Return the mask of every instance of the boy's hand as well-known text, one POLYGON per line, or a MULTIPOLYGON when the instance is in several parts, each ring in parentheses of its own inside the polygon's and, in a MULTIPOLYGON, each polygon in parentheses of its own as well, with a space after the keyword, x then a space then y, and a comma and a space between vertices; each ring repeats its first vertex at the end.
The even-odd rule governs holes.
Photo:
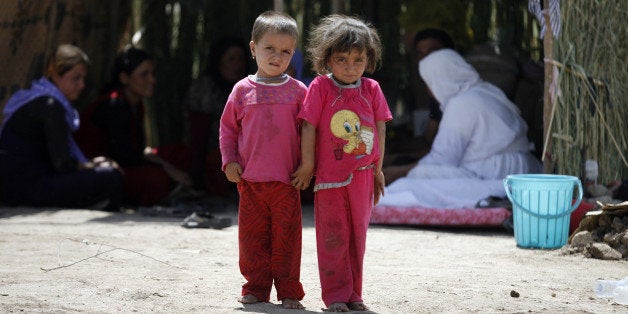
POLYGON ((380 170, 375 170, 374 173, 374 205, 377 205, 382 195, 383 196, 384 195, 385 179, 383 172, 380 170))
POLYGON ((313 169, 308 169, 311 167, 304 167, 302 164, 295 172, 291 174, 292 180, 291 179, 291 184, 297 189, 304 190, 308 188, 312 177, 313 169))
POLYGON ((227 179, 231 182, 237 183, 242 180, 241 179, 241 175, 243 171, 242 167, 236 162, 232 162, 228 164, 227 164, 225 168, 225 172, 227 179))

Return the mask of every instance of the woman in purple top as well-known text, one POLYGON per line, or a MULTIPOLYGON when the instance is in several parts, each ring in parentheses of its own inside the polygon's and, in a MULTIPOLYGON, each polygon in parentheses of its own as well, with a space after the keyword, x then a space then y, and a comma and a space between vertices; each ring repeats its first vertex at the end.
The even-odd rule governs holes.
POLYGON ((89 161, 75 143, 71 133, 79 128, 79 116, 70 103, 78 98, 84 87, 89 61, 83 50, 71 45, 60 45, 50 60, 45 76, 33 82, 30 89, 17 91, 8 101, 3 110, 4 121, 0 127, 0 199, 8 205, 83 208, 93 208, 111 210, 118 210, 120 205, 122 177, 115 162, 99 156, 89 161))

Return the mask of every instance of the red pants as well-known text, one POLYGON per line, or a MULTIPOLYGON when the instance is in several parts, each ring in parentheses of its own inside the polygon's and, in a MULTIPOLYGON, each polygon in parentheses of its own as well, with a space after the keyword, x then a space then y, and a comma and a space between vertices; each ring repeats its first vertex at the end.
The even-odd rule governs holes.
POLYGON ((269 302, 271 289, 274 281, 278 301, 286 298, 302 300, 305 294, 300 279, 301 250, 302 240, 302 216, 299 191, 290 185, 280 182, 248 182, 243 180, 238 183, 238 190, 240 195, 238 220, 239 248, 239 260, 240 270, 247 282, 242 286, 242 295, 252 295, 262 302, 269 302))
POLYGON ((323 301, 327 307, 333 303, 339 303, 362 302, 363 263, 366 243, 366 238, 373 202, 374 183, 373 178, 373 169, 354 171, 351 183, 345 187, 325 189, 315 192, 315 218, 318 261, 323 301))

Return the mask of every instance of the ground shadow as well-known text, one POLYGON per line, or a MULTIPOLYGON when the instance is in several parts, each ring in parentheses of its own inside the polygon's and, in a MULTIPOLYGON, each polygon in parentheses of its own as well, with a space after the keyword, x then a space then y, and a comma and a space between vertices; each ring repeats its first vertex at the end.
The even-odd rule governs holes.
MULTIPOLYGON (((277 304, 269 302, 258 302, 260 303, 248 304, 244 304, 240 307, 234 309, 244 312, 263 313, 297 313, 294 309, 286 309, 282 308, 280 304, 277 304)), ((316 310, 306 308, 302 310, 298 310, 298 313, 322 313, 326 313, 323 308, 316 310)), ((363 313, 367 314, 376 313, 378 312, 368 311, 361 311, 357 312, 352 310, 350 313, 363 313)))
POLYGON ((513 232, 503 227, 499 226, 441 226, 407 225, 398 225, 376 224, 370 224, 369 228, 389 229, 400 230, 421 230, 446 233, 478 235, 491 235, 512 236, 513 232))
MULTIPOLYGON (((227 202, 215 202, 199 206, 189 206, 184 204, 144 207, 126 207, 118 211, 97 211, 104 214, 86 221, 87 222, 95 222, 116 224, 126 222, 135 222, 140 223, 145 222, 160 223, 162 222, 168 224, 173 223, 180 224, 186 217, 199 210, 218 217, 230 217, 234 223, 237 222, 237 205, 227 202)), ((19 216, 42 215, 52 215, 62 210, 90 210, 83 208, 76 209, 66 208, 44 207, 28 207, 24 206, 8 207, 0 206, 0 219, 19 216)))
MULTIPOLYGON (((125 222, 134 222, 139 223, 146 222, 172 224, 172 223, 181 224, 185 218, 195 212, 193 207, 188 210, 178 210, 174 212, 165 207, 154 207, 149 210, 144 210, 136 208, 132 209, 128 209, 102 217, 100 217, 89 220, 91 222, 111 223, 114 224, 125 222)), ((237 207, 233 206, 226 206, 213 208, 204 207, 203 210, 205 214, 210 214, 213 216, 223 218, 222 217, 231 218, 232 224, 237 224, 237 207)))
MULTIPOLYGON (((271 302, 258 302, 260 303, 248 304, 244 304, 240 307, 235 309, 243 312, 262 313, 295 313, 295 309, 284 309, 280 304, 276 304, 271 302)), ((306 308, 302 310, 298 310, 298 313, 320 313, 323 311, 313 311, 306 308)))
MULTIPOLYGON (((163 212, 156 209, 152 211, 143 211, 137 208, 128 208, 118 212, 104 212, 110 214, 89 220, 86 222, 93 222, 117 224, 128 222, 132 222, 141 223, 146 222, 151 223, 180 224, 192 211, 187 212, 182 210, 173 212, 164 208, 163 212)), ((513 232, 499 226, 489 227, 445 226, 398 225, 376 224, 370 224, 369 228, 400 230, 424 230, 437 232, 461 234, 492 235, 513 235, 513 232)), ((0 219, 18 216, 26 216, 38 214, 49 214, 51 215, 60 210, 69 210, 65 208, 34 207, 0 207, 0 219)), ((217 217, 226 217, 231 218, 233 225, 237 225, 237 219, 238 213, 237 204, 232 202, 227 202, 204 208, 205 210, 217 217)), ((314 213, 314 206, 310 204, 304 204, 302 207, 302 222, 303 228, 315 228, 314 213)))
POLYGON ((24 215, 25 216, 45 212, 50 212, 60 210, 53 208, 44 208, 22 207, 9 207, 0 205, 0 219, 5 218, 9 218, 11 217, 24 215))

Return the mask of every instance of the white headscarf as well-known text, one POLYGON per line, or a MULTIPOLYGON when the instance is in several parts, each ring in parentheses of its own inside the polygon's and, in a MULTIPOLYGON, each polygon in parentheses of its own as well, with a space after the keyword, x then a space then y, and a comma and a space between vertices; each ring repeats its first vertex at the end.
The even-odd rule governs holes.
POLYGON ((519 114, 519 110, 514 103, 511 102, 499 88, 481 79, 477 71, 470 64, 466 62, 462 56, 452 49, 441 49, 431 53, 419 62, 419 73, 429 88, 436 99, 440 103, 440 107, 443 111, 450 99, 474 87, 480 88, 484 89, 495 97, 500 99, 503 104, 511 110, 519 114))

